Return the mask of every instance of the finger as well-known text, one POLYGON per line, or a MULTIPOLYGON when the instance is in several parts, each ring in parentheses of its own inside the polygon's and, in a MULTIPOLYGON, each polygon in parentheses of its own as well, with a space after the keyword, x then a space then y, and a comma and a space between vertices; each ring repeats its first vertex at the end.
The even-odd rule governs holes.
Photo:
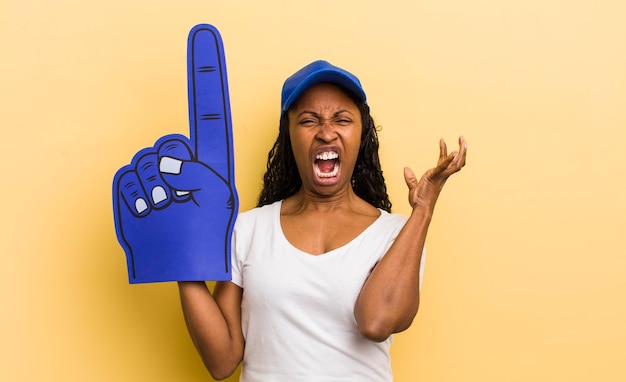
POLYGON ((433 170, 433 176, 444 173, 450 166, 453 162, 455 158, 456 152, 453 152, 449 154, 446 154, 446 156, 440 156, 439 160, 437 164, 433 170))
POLYGON ((410 190, 416 187, 417 187, 418 182, 416 177, 413 172, 409 167, 405 167, 404 170, 404 178, 406 183, 410 190))
POLYGON ((121 169, 119 173, 116 176, 117 190, 116 190, 118 197, 122 199, 130 212, 136 217, 147 216, 150 212, 151 208, 147 196, 135 171, 128 166, 121 169))
MULTIPOLYGON (((175 189, 184 190, 189 190, 189 198, 192 198, 198 206, 209 205, 217 211, 220 211, 232 206, 232 194, 228 184, 223 181, 215 171, 203 163, 194 161, 178 161, 179 173, 172 173, 164 172, 163 176, 168 184, 172 185, 175 189)), ((174 158, 170 160, 176 161, 174 158)), ((163 160, 161 163, 163 168, 163 160)))
POLYGON ((451 175, 461 170, 465 165, 467 148, 464 139, 460 141, 460 147, 459 151, 453 151, 449 156, 436 167, 435 172, 444 178, 447 178, 451 175))
POLYGON ((232 128, 228 87, 223 45, 219 33, 213 26, 204 24, 194 27, 190 32, 188 42, 188 86, 189 102, 190 136, 196 158, 213 169, 229 184, 233 184, 233 157, 232 128))
POLYGON ((170 195, 171 191, 162 178, 159 171, 157 154, 153 152, 145 153, 136 159, 136 166, 135 170, 144 190, 151 207, 157 209, 161 209, 167 206, 171 200, 170 195))
MULTIPOLYGON (((157 143, 158 147, 157 151, 159 160, 159 170, 162 174, 178 174, 181 172, 182 162, 193 160, 192 151, 184 137, 175 135, 171 135, 165 137, 157 143)), ((173 190, 170 195, 174 200, 181 201, 187 200, 191 197, 190 193, 190 189, 176 189, 171 183, 167 182, 167 178, 166 176, 162 178, 173 190)))
POLYGON ((467 149, 467 143, 464 137, 460 135, 459 140, 459 151, 454 153, 454 159, 449 166, 454 170, 454 172, 458 171, 465 165, 467 149))
POLYGON ((464 136, 460 136, 459 139, 459 144, 460 148, 459 155, 460 160, 459 161, 461 167, 465 166, 466 161, 467 151, 467 142, 464 136))
POLYGON ((447 146, 442 137, 439 142, 440 149, 439 162, 443 161, 448 155, 447 154, 447 146))
POLYGON ((197 203, 217 200, 226 206, 231 197, 230 187, 217 172, 206 164, 193 159, 192 152, 188 141, 184 136, 173 134, 162 138, 154 145, 157 147, 159 172, 163 180, 171 190, 171 198, 177 201, 184 201, 192 199, 197 203), (200 193, 196 191, 209 191, 200 193))

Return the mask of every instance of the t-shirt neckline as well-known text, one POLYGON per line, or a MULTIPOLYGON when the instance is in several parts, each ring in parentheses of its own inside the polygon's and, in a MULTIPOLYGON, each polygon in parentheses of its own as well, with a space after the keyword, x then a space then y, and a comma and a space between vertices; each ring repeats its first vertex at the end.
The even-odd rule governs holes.
POLYGON ((277 233, 281 241, 298 253, 309 258, 324 258, 336 256, 346 251, 351 246, 362 238, 364 235, 381 221, 386 211, 379 208, 378 209, 380 213, 378 217, 374 221, 355 237, 345 244, 330 251, 316 255, 302 250, 293 245, 286 237, 284 233, 280 219, 280 213, 282 204, 282 200, 276 203, 274 214, 275 223, 278 228, 277 233))

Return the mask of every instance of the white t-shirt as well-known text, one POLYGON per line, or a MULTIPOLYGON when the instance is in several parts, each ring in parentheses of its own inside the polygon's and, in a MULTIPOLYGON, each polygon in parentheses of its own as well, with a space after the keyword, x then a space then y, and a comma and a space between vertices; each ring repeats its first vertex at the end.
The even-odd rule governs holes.
POLYGON ((389 351, 391 339, 378 343, 366 339, 358 332, 353 311, 357 297, 369 273, 391 245, 406 221, 406 217, 381 211, 381 216, 358 236, 346 245, 321 255, 314 256, 297 249, 286 240, 280 225, 281 201, 240 214, 236 222, 233 237, 232 282, 243 288, 242 307, 242 326, 245 339, 245 351, 240 382, 321 382, 368 381, 377 382, 392 381, 389 351))

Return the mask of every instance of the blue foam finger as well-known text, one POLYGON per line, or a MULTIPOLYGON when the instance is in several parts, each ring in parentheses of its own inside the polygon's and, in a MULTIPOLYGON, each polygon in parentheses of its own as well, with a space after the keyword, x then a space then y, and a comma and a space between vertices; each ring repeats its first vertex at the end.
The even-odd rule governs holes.
POLYGON ((190 138, 175 134, 163 136, 151 147, 138 152, 129 165, 124 166, 116 173, 113 183, 113 199, 114 217, 117 237, 126 254, 129 280, 131 284, 168 281, 231 280, 230 265, 231 236, 238 209, 238 200, 235 188, 232 131, 229 98, 222 41, 216 29, 207 24, 194 27, 188 36, 188 67, 190 138))
POLYGON ((202 24, 195 27, 190 31, 188 42, 188 85, 190 132, 191 140, 195 145, 194 149, 199 160, 207 164, 223 177, 227 183, 231 183, 233 174, 232 131, 228 85, 223 45, 219 32, 211 25, 202 24))
MULTIPOLYGON (((188 139, 182 136, 171 135, 164 138, 168 138, 157 142, 158 147, 157 149, 159 161, 159 168, 161 172, 171 173, 173 172, 180 171, 180 168, 172 168, 168 167, 168 163, 176 163, 177 160, 182 161, 189 161, 193 160, 192 151, 188 143, 188 139)), ((168 183, 168 185, 172 190, 171 196, 173 200, 180 202, 187 200, 191 197, 191 190, 186 188, 180 189, 173 185, 168 183)), ((165 175, 163 177, 166 182, 168 177, 165 175)))
POLYGON ((129 168, 120 176, 120 193, 125 203, 126 207, 131 213, 137 217, 145 216, 149 214, 151 209, 149 200, 135 171, 129 168))
POLYGON ((150 153, 142 156, 139 159, 136 166, 136 172, 142 183, 143 188, 151 204, 154 209, 161 209, 167 207, 171 200, 170 196, 171 191, 162 179, 159 171, 158 158, 157 153, 150 153))

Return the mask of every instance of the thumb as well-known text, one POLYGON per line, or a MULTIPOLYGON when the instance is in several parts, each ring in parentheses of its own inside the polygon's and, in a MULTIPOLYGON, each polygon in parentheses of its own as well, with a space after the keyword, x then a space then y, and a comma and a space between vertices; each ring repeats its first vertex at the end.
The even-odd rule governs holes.
POLYGON ((203 163, 190 160, 181 160, 177 158, 169 157, 161 157, 159 163, 159 169, 166 182, 174 189, 184 191, 199 191, 214 182, 224 182, 224 180, 212 169, 203 163))
POLYGON ((203 163, 194 161, 182 161, 178 159, 169 157, 163 157, 160 161, 159 168, 164 179, 176 192, 182 199, 191 192, 194 201, 200 206, 213 206, 216 208, 226 207, 232 210, 233 195, 228 184, 215 170, 203 163))
POLYGON ((405 181, 409 189, 413 189, 417 186, 418 182, 413 172, 409 167, 405 167, 404 170, 404 175, 405 181))

